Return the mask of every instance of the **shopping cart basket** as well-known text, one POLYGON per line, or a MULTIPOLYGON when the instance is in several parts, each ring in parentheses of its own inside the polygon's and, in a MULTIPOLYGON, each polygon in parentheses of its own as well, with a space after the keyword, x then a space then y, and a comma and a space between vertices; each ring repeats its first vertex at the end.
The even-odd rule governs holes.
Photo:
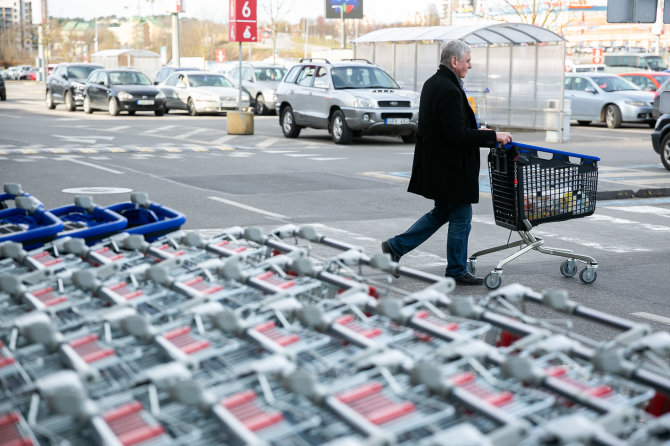
POLYGON ((596 202, 599 158, 512 142, 504 146, 500 145, 491 149, 488 159, 492 200, 496 225, 516 231, 522 239, 473 253, 468 260, 468 270, 474 274, 476 259, 480 256, 519 246, 519 251, 500 261, 492 272, 485 277, 485 283, 488 289, 496 289, 502 284, 503 265, 532 250, 542 253, 569 258, 561 264, 560 271, 566 277, 573 277, 577 271, 577 261, 585 263, 587 267, 579 274, 583 283, 593 283, 596 279, 597 261, 590 256, 578 254, 566 249, 543 247, 544 240, 531 234, 532 227, 543 223, 584 217, 594 214, 596 202))

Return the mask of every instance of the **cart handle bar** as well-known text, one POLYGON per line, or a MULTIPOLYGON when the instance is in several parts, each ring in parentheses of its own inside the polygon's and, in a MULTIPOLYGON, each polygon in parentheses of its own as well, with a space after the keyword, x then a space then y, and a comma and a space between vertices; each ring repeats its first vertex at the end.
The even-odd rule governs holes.
POLYGON ((576 157, 589 160, 596 161, 600 161, 599 157, 592 156, 580 154, 569 152, 565 152, 526 144, 514 142, 511 142, 502 146, 508 150, 514 147, 521 149, 527 149, 550 153, 559 155, 576 157))

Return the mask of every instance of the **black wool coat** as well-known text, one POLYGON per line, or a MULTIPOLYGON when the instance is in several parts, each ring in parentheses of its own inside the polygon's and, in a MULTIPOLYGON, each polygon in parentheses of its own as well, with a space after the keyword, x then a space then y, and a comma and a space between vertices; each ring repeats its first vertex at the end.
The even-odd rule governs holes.
POLYGON ((444 65, 440 65, 437 72, 426 81, 422 89, 420 102, 418 131, 411 176, 408 191, 430 199, 455 204, 477 203, 479 199, 478 179, 480 166, 479 147, 493 147, 496 142, 495 130, 477 130, 476 118, 455 73, 444 65))

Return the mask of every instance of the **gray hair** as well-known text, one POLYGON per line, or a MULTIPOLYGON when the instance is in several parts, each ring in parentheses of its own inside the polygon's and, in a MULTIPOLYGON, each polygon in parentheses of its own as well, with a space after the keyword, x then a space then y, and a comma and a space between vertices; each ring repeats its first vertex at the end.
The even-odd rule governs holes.
POLYGON ((452 40, 443 45, 441 51, 440 64, 444 65, 448 67, 451 66, 449 64, 452 57, 456 57, 457 61, 461 61, 466 57, 466 53, 470 53, 471 49, 470 45, 461 40, 452 40))

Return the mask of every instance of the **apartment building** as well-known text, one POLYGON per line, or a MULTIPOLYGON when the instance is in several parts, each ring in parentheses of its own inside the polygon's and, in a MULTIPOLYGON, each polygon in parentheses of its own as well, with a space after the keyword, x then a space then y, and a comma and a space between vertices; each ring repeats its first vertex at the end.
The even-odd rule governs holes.
POLYGON ((25 49, 36 48, 37 43, 35 32, 32 23, 32 2, 29 0, 0 0, 0 33, 11 30, 15 31, 16 39, 18 44, 25 49))

